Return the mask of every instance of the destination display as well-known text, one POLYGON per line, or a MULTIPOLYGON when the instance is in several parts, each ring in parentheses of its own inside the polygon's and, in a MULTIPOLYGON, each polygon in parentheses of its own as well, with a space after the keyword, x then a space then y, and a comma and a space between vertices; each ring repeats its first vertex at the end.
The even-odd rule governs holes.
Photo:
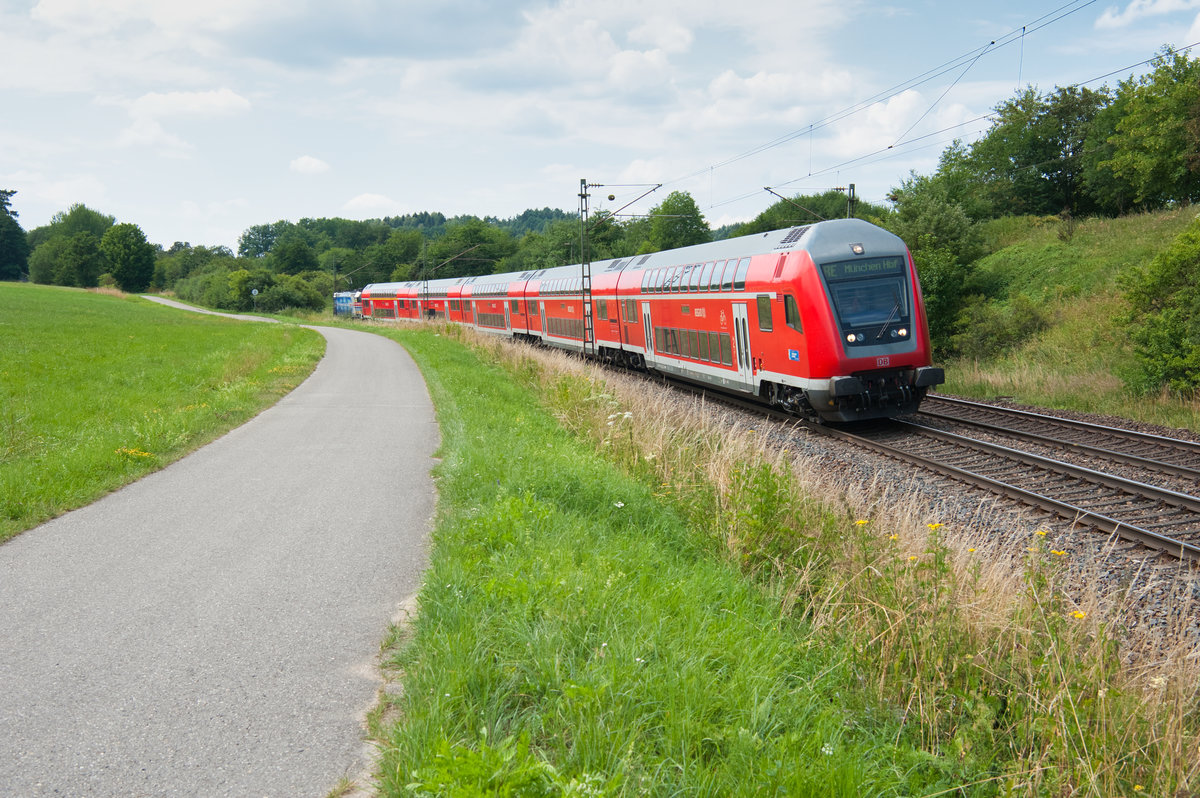
POLYGON ((892 256, 822 264, 821 268, 826 279, 834 281, 865 277, 903 273, 905 266, 905 259, 901 256, 892 256))

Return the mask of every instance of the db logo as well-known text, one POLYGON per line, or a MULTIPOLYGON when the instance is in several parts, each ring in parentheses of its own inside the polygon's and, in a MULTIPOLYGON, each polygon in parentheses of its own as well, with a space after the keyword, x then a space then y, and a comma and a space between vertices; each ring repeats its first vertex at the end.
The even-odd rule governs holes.
POLYGON ((878 357, 876 363, 877 367, 886 367, 890 365, 890 357, 878 357))

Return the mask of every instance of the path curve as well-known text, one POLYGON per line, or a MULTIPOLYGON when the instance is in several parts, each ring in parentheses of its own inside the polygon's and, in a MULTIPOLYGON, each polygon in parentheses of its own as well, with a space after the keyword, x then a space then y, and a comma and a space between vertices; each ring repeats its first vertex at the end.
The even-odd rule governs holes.
POLYGON ((6 796, 321 796, 365 767, 361 718, 376 698, 375 662, 384 630, 405 599, 416 593, 425 564, 435 498, 430 473, 439 433, 421 374, 401 346, 378 335, 333 328, 316 328, 327 340, 327 353, 309 379, 269 410, 199 451, 95 503, 35 528, 0 546, 0 793, 6 796))

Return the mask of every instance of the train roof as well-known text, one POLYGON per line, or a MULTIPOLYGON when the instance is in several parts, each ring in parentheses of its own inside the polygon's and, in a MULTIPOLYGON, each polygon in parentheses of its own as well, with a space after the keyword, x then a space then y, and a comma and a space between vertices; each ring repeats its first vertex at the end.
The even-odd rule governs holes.
MULTIPOLYGON (((640 270, 803 249, 809 252, 815 261, 821 262, 856 256, 862 253, 851 250, 852 245, 861 245, 865 253, 882 252, 893 254, 904 249, 904 244, 896 235, 861 219, 837 219, 636 256, 595 261, 591 264, 592 276, 627 270, 640 270)), ((371 284, 361 289, 376 296, 395 296, 397 292, 424 291, 443 293, 454 287, 471 285, 474 295, 503 294, 501 287, 516 282, 541 281, 579 277, 581 263, 543 269, 510 273, 416 281, 371 284)))

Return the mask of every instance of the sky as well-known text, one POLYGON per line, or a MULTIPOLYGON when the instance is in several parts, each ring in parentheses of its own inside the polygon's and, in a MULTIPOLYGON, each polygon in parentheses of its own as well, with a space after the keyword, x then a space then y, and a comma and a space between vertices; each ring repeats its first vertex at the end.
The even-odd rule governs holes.
POLYGON ((424 211, 507 218, 533 207, 579 211, 580 180, 590 183, 589 212, 646 213, 673 191, 689 191, 711 227, 750 219, 777 200, 764 187, 789 196, 855 184, 858 197, 879 203, 909 175, 932 173, 939 155, 955 138, 970 142, 989 128, 988 114, 1024 86, 1044 92, 1079 83, 1095 89, 1142 73, 1165 44, 1181 48, 1200 42, 1200 0, 739 0, 329 0, 0 0, 0 188, 18 191, 11 203, 28 231, 77 203, 140 226, 152 243, 237 247, 239 235, 251 225, 310 217, 377 218, 424 211))

